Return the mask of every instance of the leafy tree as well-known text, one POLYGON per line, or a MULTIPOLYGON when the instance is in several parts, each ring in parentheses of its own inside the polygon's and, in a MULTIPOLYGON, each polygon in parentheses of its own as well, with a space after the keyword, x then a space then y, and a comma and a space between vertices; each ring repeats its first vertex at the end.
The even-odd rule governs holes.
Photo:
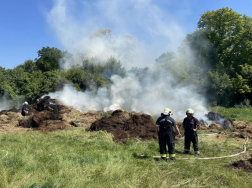
POLYGON ((100 71, 100 66, 102 65, 97 66, 93 66, 90 64, 84 64, 87 66, 74 66, 71 68, 62 72, 61 75, 61 77, 70 83, 73 83, 74 87, 78 90, 80 91, 81 90, 83 91, 90 90, 94 89, 96 92, 99 87, 107 86, 105 87, 107 87, 109 83, 108 79, 105 79, 99 71, 100 71))
POLYGON ((95 58, 86 58, 85 60, 84 58, 82 65, 82 69, 86 71, 90 71, 93 75, 95 73, 98 74, 102 74, 104 72, 105 68, 105 66, 101 63, 99 59, 95 58))
POLYGON ((48 71, 43 73, 43 72, 39 70, 40 71, 35 71, 31 73, 33 74, 29 74, 29 84, 26 84, 22 93, 20 94, 24 95, 27 100, 34 102, 43 95, 47 94, 47 93, 56 91, 60 83, 59 76, 60 75, 59 70, 48 71))
POLYGON ((168 52, 163 54, 157 59, 156 60, 157 70, 155 70, 159 72, 159 74, 164 73, 170 75, 174 80, 174 81, 173 85, 175 86, 182 85, 188 83, 189 76, 188 74, 188 70, 189 70, 185 60, 185 57, 181 55, 179 55, 173 52, 168 52))
POLYGON ((85 74, 85 71, 77 66, 75 66, 62 73, 62 77, 69 81, 69 82, 73 83, 76 89, 80 91, 81 90, 86 90, 88 87, 90 83, 89 81, 92 79, 88 79, 89 75, 91 77, 90 73, 85 74))
POLYGON ((29 60, 25 61, 23 65, 22 65, 24 69, 25 73, 26 72, 32 73, 32 72, 37 70, 39 68, 35 65, 37 64, 32 60, 29 60))
POLYGON ((201 17, 198 23, 198 28, 194 33, 187 35, 179 51, 185 54, 188 46, 196 58, 187 57, 194 65, 201 68, 202 72, 201 79, 211 82, 207 91, 212 92, 210 95, 218 95, 218 101, 225 101, 227 104, 227 98, 226 94, 229 95, 230 104, 235 102, 234 100, 244 100, 244 97, 251 97, 251 80, 249 71, 252 64, 252 42, 252 19, 246 15, 242 15, 229 8, 224 8, 214 11, 208 11, 201 15, 201 17), (239 96, 243 96, 240 99, 239 96))
POLYGON ((213 101, 217 99, 217 103, 220 104, 226 104, 226 105, 230 103, 232 99, 232 93, 229 92, 232 86, 232 81, 230 78, 230 76, 225 73, 223 74, 215 70, 208 72, 208 79, 210 86, 206 87, 208 88, 206 93, 208 98, 213 101))
MULTIPOLYGON (((248 44, 251 42, 251 36, 247 35, 252 31, 251 29, 251 18, 242 15, 228 8, 223 8, 212 12, 208 11, 202 15, 198 24, 199 29, 204 31, 207 37, 217 48, 218 55, 219 61, 218 63, 223 64, 227 68, 235 68, 239 64, 240 58, 245 59, 239 54, 247 51, 246 47, 251 48, 248 44)), ((250 57, 245 57, 248 58, 250 57)))
POLYGON ((5 74, 5 69, 4 68, 0 66, 0 96, 4 95, 5 90, 4 92, 4 86, 6 81, 5 74))
POLYGON ((133 67, 128 71, 128 73, 132 73, 133 74, 137 77, 140 82, 142 82, 145 76, 147 76, 149 69, 148 67, 143 68, 133 67))
POLYGON ((38 58, 35 59, 36 65, 40 71, 41 70, 43 72, 50 71, 54 70, 59 69, 59 62, 62 57, 63 59, 64 54, 68 53, 66 52, 64 52, 56 48, 52 47, 53 48, 47 47, 43 47, 42 49, 38 51, 38 58))
POLYGON ((122 77, 124 77, 126 74, 126 70, 122 65, 120 61, 112 57, 110 58, 106 61, 106 62, 104 66, 105 66, 105 68, 103 74, 104 77, 109 79, 113 75, 118 75, 122 77))

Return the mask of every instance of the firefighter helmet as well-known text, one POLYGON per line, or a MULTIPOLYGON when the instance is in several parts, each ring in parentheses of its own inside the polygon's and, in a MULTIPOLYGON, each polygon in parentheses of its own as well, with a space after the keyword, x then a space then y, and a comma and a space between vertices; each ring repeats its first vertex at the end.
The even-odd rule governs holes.
POLYGON ((186 114, 190 114, 194 115, 194 110, 190 108, 188 110, 187 108, 186 114))
POLYGON ((172 111, 168 108, 165 108, 163 114, 164 115, 172 115, 172 111))

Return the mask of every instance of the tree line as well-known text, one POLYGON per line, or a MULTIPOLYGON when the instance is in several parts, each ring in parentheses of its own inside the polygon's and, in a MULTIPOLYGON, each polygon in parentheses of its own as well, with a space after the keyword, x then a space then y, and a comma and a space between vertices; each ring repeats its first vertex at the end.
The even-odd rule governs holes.
MULTIPOLYGON (((124 77, 129 72, 135 74, 139 81, 153 72, 164 71, 168 74, 172 74, 174 87, 181 87, 190 85, 199 93, 207 98, 209 103, 214 103, 218 105, 231 106, 245 102, 247 103, 251 99, 252 79, 252 18, 238 13, 229 8, 224 8, 213 11, 208 11, 201 15, 197 28, 193 33, 187 35, 176 52, 166 52, 156 59, 154 70, 150 70, 148 67, 144 68, 133 67, 130 71, 126 71, 119 59, 112 57, 103 62, 96 58, 83 58, 81 63, 66 70, 60 68, 59 62, 63 63, 67 60, 62 57, 68 57, 68 61, 72 59, 72 54, 53 47, 44 47, 38 51, 38 57, 33 60, 28 60, 13 69, 5 69, 0 66, 0 96, 4 95, 13 101, 27 100, 31 103, 43 95, 61 89, 67 83, 73 84, 76 89, 80 91, 91 91, 95 93, 101 87, 105 87, 109 88, 111 84, 110 78, 114 74, 124 77)), ((111 38, 111 30, 100 30, 90 37, 103 36, 111 38)))
POLYGON ((248 104, 248 100, 251 100, 252 78, 252 18, 238 13, 229 8, 223 8, 215 11, 208 11, 201 15, 200 19, 197 25, 197 29, 191 34, 187 35, 179 48, 177 53, 168 52, 161 55, 156 61, 160 64, 169 67, 167 70, 171 70, 171 73, 176 77, 178 77, 178 82, 182 82, 181 84, 186 85, 190 84, 199 86, 194 90, 196 90, 207 98, 209 102, 213 102, 218 105, 229 106, 244 103, 248 104), (180 66, 180 69, 175 68, 180 66))

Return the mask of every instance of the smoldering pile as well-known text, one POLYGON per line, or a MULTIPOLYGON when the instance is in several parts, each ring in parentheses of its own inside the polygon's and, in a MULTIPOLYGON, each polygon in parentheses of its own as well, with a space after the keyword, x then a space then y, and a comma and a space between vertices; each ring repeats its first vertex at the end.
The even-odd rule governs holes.
POLYGON ((69 129, 76 127, 80 127, 89 128, 93 122, 101 118, 101 113, 105 113, 102 111, 89 111, 88 113, 84 113, 74 109, 73 108, 62 104, 56 99, 52 99, 48 95, 38 100, 34 103, 28 106, 28 112, 27 116, 21 116, 21 110, 14 108, 9 110, 5 110, 0 112, 0 131, 8 133, 23 133, 29 130, 41 130, 45 132, 50 131, 69 129))
MULTIPOLYGON (((21 114, 19 109, 15 109, 5 110, 0 112, 0 131, 7 133, 23 133, 29 130, 53 131, 59 130, 70 129, 77 127, 82 127, 92 131, 105 131, 114 135, 114 141, 120 142, 124 142, 129 139, 146 140, 152 139, 157 140, 157 128, 153 119, 150 115, 133 112, 128 112, 124 110, 120 109, 113 111, 106 112, 102 111, 89 111, 84 113, 62 104, 56 99, 52 99, 48 96, 47 96, 28 106, 29 113, 24 118, 21 114)), ((202 125, 200 129, 209 132, 221 132, 225 129, 231 129, 232 137, 244 138, 247 137, 252 138, 252 125, 248 122, 231 120, 217 113, 209 112, 200 120, 202 125)), ((176 122, 183 133, 182 122, 176 122)))
POLYGON ((102 119, 98 120, 93 123, 92 124, 89 130, 92 131, 97 131, 99 130, 106 131, 113 134, 114 136, 113 140, 117 142, 125 142, 129 139, 148 140, 154 139, 157 140, 157 129, 153 120, 151 116, 147 114, 144 114, 133 112, 130 113, 122 109, 120 109, 113 111, 113 113, 108 117, 103 117, 102 119))
POLYGON ((216 124, 220 125, 221 127, 225 129, 234 128, 233 121, 234 121, 233 119, 229 119, 224 116, 221 115, 221 114, 214 112, 207 112, 209 113, 204 115, 206 116, 200 119, 201 126, 202 125, 203 125, 207 127, 210 127, 215 125, 216 127, 216 124))

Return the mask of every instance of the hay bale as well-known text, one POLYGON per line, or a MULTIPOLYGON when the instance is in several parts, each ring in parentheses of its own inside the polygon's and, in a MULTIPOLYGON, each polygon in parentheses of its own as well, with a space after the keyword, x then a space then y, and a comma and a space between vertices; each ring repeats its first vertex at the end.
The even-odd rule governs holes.
POLYGON ((213 124, 210 124, 208 128, 210 129, 214 129, 219 130, 223 129, 223 126, 219 124, 215 123, 211 123, 213 124))

